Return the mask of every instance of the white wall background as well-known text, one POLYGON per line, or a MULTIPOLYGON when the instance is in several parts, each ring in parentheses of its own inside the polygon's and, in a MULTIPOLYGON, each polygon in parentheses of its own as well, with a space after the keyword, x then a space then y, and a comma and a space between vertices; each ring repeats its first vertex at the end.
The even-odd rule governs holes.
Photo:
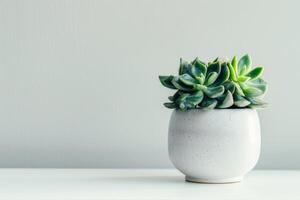
POLYGON ((270 104, 269 108, 260 112, 262 127, 262 155, 257 168, 300 168, 299 95, 300 52, 299 1, 261 0, 234 1, 200 0, 191 1, 169 0, 131 0, 83 1, 52 0, 36 1, 0 0, 0 167, 171 167, 167 153, 167 127, 171 111, 161 106, 171 92, 159 85, 158 74, 176 74, 180 57, 191 59, 198 56, 206 60, 219 56, 241 55, 247 52, 253 57, 254 63, 265 65, 265 78, 269 83, 270 89, 266 98, 270 104))

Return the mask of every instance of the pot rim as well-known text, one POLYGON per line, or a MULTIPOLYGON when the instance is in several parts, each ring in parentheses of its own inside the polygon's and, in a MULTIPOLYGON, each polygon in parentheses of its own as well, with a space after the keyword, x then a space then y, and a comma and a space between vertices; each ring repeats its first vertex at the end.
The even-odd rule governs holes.
POLYGON ((193 108, 195 109, 186 110, 174 109, 174 111, 179 112, 184 112, 182 113, 186 112, 205 111, 203 112, 210 111, 247 111, 251 110, 255 111, 258 109, 252 108, 216 108, 207 110, 200 108, 193 108))

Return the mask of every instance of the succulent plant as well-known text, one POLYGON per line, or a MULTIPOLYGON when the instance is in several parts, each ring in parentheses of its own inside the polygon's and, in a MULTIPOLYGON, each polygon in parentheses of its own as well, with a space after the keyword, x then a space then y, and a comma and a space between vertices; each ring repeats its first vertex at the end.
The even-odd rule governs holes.
POLYGON ((230 70, 230 79, 235 86, 234 99, 234 105, 238 107, 253 107, 253 108, 266 106, 266 103, 262 101, 262 99, 267 89, 267 84, 264 80, 260 78, 263 72, 264 68, 260 66, 252 68, 251 59, 248 55, 244 55, 237 63, 237 59, 235 56, 229 63, 228 61, 228 66, 230 70))
POLYGON ((168 108, 173 108, 183 110, 198 108, 206 109, 238 107, 252 107, 265 105, 260 98, 264 93, 266 89, 266 83, 258 77, 262 74, 262 67, 258 67, 251 70, 251 62, 250 57, 247 55, 241 58, 238 63, 236 57, 233 58, 231 62, 221 61, 218 58, 207 64, 198 58, 191 62, 188 62, 180 59, 179 76, 159 76, 160 82, 166 87, 172 89, 177 90, 174 95, 169 97, 170 102, 163 104, 168 108))
POLYGON ((229 69, 226 62, 220 62, 217 58, 212 62, 208 64, 205 63, 198 58, 191 62, 185 61, 181 59, 180 61, 179 76, 161 76, 159 77, 162 84, 167 87, 172 89, 176 89, 178 91, 172 96, 168 98, 171 102, 163 104, 169 108, 178 108, 182 110, 185 110, 194 108, 199 107, 208 109, 218 107, 223 108, 227 107, 227 100, 225 94, 224 96, 225 88, 224 83, 229 79, 230 73, 229 69))

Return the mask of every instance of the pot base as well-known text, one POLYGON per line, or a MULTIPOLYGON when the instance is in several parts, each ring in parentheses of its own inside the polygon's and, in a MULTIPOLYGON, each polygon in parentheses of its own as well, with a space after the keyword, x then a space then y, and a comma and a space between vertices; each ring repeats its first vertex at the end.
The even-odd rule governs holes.
POLYGON ((243 180, 243 176, 230 178, 222 179, 206 179, 190 177, 187 176, 186 175, 185 180, 189 182, 200 183, 217 184, 234 183, 239 182, 243 180))

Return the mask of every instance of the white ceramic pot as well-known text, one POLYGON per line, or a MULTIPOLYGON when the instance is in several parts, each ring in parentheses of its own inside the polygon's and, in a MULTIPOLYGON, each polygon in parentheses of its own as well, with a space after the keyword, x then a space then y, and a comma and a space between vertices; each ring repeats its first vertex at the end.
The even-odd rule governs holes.
POLYGON ((169 146, 169 155, 172 162, 179 171, 186 175, 186 180, 193 182, 220 183, 238 182, 242 180, 245 174, 251 170, 257 163, 260 153, 260 148, 261 140, 259 119, 256 110, 250 109, 215 109, 207 111, 199 109, 184 111, 174 110, 171 117, 169 127, 169 136, 168 140, 169 146))

